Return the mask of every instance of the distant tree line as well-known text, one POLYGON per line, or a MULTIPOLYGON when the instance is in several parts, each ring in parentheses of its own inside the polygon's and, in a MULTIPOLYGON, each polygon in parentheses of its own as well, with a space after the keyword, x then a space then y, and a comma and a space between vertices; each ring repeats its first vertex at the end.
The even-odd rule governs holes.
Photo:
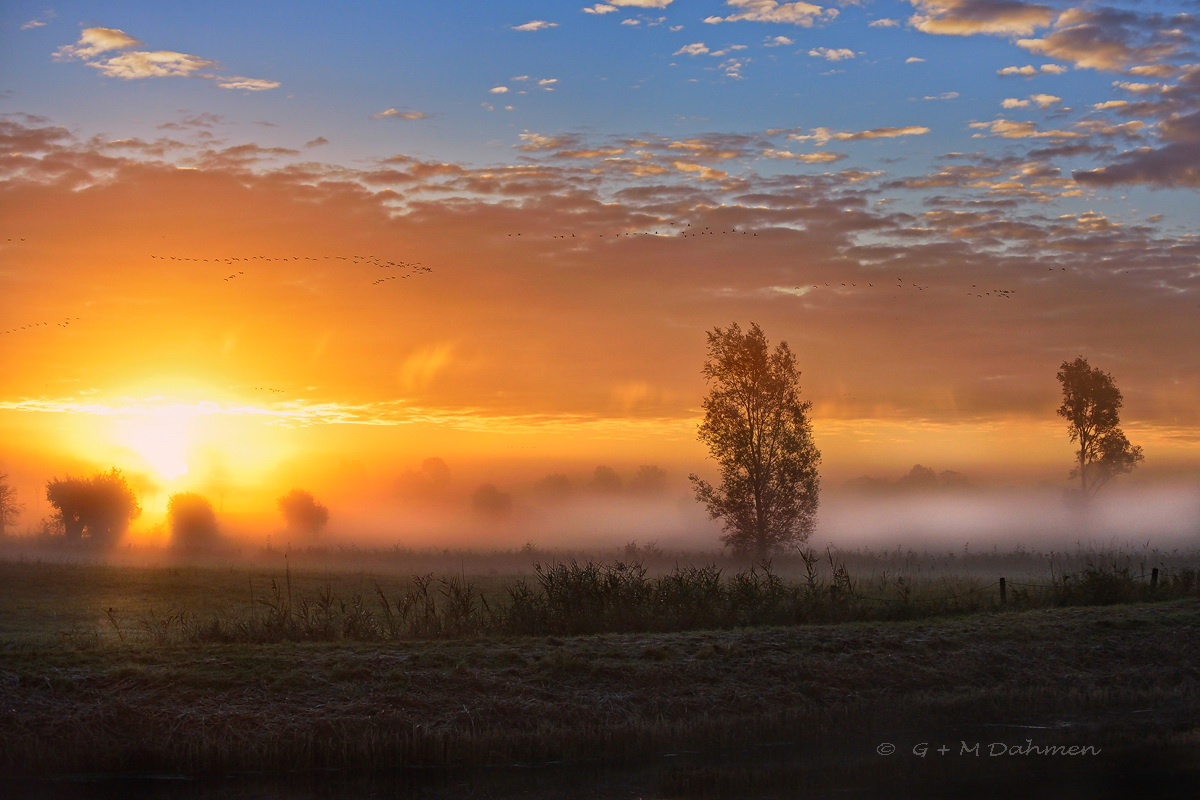
MULTIPOLYGON (((587 479, 575 480, 563 473, 550 474, 536 481, 531 488, 531 494, 540 502, 552 504, 567 502, 582 495, 612 499, 619 496, 636 497, 647 497, 661 494, 667 487, 667 472, 655 465, 641 465, 627 482, 611 466, 601 465, 595 468, 587 479)), ((492 521, 498 521, 510 515, 514 507, 513 495, 490 483, 484 483, 471 496, 471 506, 476 515, 492 521)))
POLYGON ((602 465, 596 467, 587 480, 575 481, 563 473, 551 474, 537 481, 532 488, 535 495, 545 500, 565 500, 581 491, 598 495, 611 496, 624 493, 635 496, 650 496, 662 493, 668 486, 668 473, 657 465, 641 465, 626 482, 613 467, 602 465))
POLYGON ((964 474, 953 470, 936 471, 931 468, 918 464, 912 467, 910 471, 895 481, 867 476, 852 479, 845 484, 846 488, 856 491, 872 493, 939 491, 971 488, 973 484, 964 474))
MULTIPOLYGON (((68 545, 97 550, 111 547, 124 535, 142 510, 138 499, 119 469, 113 468, 86 478, 54 478, 46 484, 46 498, 55 511, 46 525, 47 533, 68 545)), ((221 538, 218 516, 209 500, 199 493, 183 492, 170 495, 167 506, 167 522, 172 548, 185 552, 209 552, 220 544, 221 538)), ((295 489, 277 501, 289 534, 309 541, 316 539, 329 520, 329 510, 305 490, 295 489)), ((0 475, 0 518, 10 522, 19 509, 6 475, 0 475)))

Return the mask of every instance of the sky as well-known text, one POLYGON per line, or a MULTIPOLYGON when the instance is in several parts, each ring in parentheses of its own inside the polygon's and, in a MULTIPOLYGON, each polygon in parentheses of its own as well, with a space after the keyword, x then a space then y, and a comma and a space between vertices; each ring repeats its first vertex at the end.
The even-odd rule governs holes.
POLYGON ((753 322, 795 350, 828 488, 864 474, 895 479, 917 463, 987 481, 1065 486, 1072 455, 1058 407, 1057 368, 1078 355, 1112 375, 1124 395, 1123 428, 1147 455, 1140 477, 1196 481, 1200 471, 1200 204, 1200 11, 1196 2, 1030 3, 1011 0, 810 3, 767 0, 615 0, 609 3, 10 2, 0 11, 0 467, 23 487, 30 518, 49 513, 37 496, 47 477, 120 466, 159 507, 171 491, 202 491, 244 511, 297 484, 348 503, 389 496, 430 457, 448 463, 464 493, 486 481, 517 494, 548 473, 584 479, 599 464, 631 477, 639 465, 661 465, 682 492, 687 473, 713 471, 696 436, 707 330, 753 322))

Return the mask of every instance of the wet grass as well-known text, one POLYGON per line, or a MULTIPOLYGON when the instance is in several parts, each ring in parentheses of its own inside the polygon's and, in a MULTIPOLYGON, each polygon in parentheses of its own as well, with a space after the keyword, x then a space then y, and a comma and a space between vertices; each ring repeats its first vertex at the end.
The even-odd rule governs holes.
POLYGON ((293 569, 285 557, 275 570, 244 565, 132 567, 90 563, 0 561, 0 644, 67 642, 77 647, 145 643, 267 643, 289 641, 395 641, 470 637, 715 630, 754 626, 932 618, 985 612, 1167 600, 1200 594, 1200 555, 1094 551, 1040 556, 1041 573, 994 574, 1002 567, 1015 567, 1027 554, 995 554, 992 577, 979 569, 984 557, 974 557, 975 574, 956 575, 954 558, 906 553, 868 554, 809 551, 782 562, 743 566, 706 563, 650 567, 639 561, 581 561, 571 558, 532 563, 529 575, 402 575, 386 572, 293 569), (852 563, 872 570, 860 574, 849 567, 852 563))
POLYGON ((858 581, 840 561, 822 556, 820 572, 783 575, 762 566, 728 574, 713 564, 651 572, 637 565, 558 561, 523 578, 402 576, 293 570, 250 572, 243 566, 137 569, 97 564, 0 563, 0 772, 7 775, 168 770, 190 774, 318 768, 438 767, 566 761, 630 761, 684 750, 722 756, 678 764, 656 778, 658 796, 734 796, 752 771, 767 794, 786 784, 829 786, 820 766, 845 762, 851 774, 887 781, 930 769, 910 753, 920 741, 981 739, 1092 744, 1131 759, 1151 741, 1157 754, 1199 753, 1196 723, 1200 715, 1200 609, 1186 563, 1163 567, 1155 590, 1127 561, 1095 562, 1013 588, 1003 609, 982 578, 876 575, 858 581), (746 747, 785 742, 790 758, 769 769, 739 760, 746 747), (909 752, 906 761, 882 762, 873 749, 886 740, 909 752), (979 605, 946 605, 943 593, 967 588, 979 605), (886 604, 867 599, 886 589, 895 592, 886 604))

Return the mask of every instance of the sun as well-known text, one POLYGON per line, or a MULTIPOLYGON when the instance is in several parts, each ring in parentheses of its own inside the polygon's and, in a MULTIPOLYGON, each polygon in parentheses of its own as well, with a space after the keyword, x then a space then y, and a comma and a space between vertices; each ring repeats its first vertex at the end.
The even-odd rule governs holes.
POLYGON ((144 408, 138 413, 116 421, 114 437, 118 443, 131 451, 143 461, 147 471, 163 482, 172 482, 188 474, 190 468, 188 462, 195 440, 196 408, 180 403, 169 403, 161 406, 144 408))
POLYGON ((247 484, 260 479, 291 452, 283 428, 277 424, 280 411, 245 399, 238 392, 182 379, 172 380, 163 379, 125 387, 120 393, 96 404, 97 419, 108 418, 106 423, 93 428, 91 440, 105 441, 115 463, 132 474, 143 475, 162 497, 177 491, 214 491, 217 484, 247 484))

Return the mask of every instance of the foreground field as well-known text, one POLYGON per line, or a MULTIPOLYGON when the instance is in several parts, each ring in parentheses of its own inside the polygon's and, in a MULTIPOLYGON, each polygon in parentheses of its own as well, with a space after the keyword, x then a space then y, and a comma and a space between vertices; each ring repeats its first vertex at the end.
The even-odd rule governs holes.
MULTIPOLYGON (((179 643, 146 637, 122 642, 97 606, 91 609, 93 632, 58 598, 64 619, 37 621, 37 598, 9 573, 2 607, 7 608, 0 673, 0 767, 15 793, 44 794, 46 785, 32 778, 70 773, 166 772, 191 775, 334 768, 349 776, 397 767, 468 767, 556 762, 649 764, 639 796, 792 796, 881 786, 931 797, 927 786, 976 787, 963 796, 985 796, 983 789, 1053 787, 1057 797, 1133 796, 1150 786, 1158 796, 1176 796, 1200 777, 1200 602, 1193 598, 1154 603, 984 613, 941 619, 684 632, 384 642, 179 643), (30 607, 13 606, 18 587, 30 607), (884 743, 897 748, 890 757, 877 754, 884 743), (988 754, 998 743, 1005 757, 988 754)), ((35 585, 41 565, 11 565, 35 585)))

